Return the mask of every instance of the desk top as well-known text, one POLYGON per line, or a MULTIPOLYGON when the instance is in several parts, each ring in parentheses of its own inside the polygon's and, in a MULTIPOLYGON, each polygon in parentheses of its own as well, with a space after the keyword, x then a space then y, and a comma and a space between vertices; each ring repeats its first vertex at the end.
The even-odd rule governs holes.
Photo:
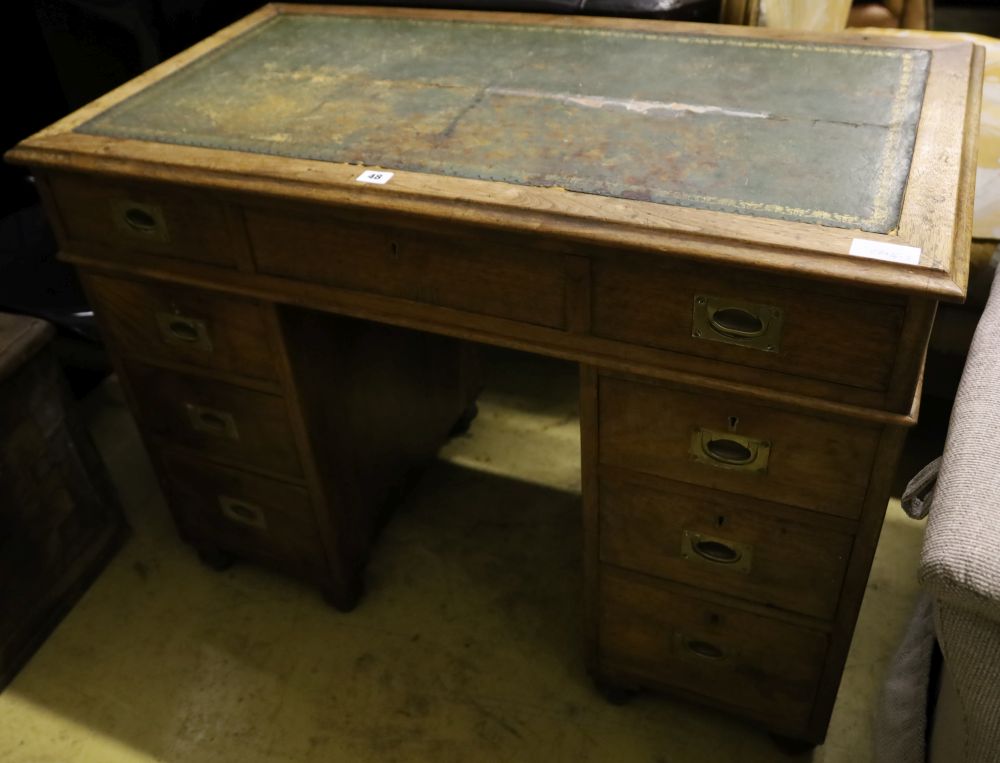
POLYGON ((538 186, 555 186, 579 192, 779 218, 885 233, 897 226, 930 57, 929 51, 614 29, 564 28, 431 19, 318 15, 283 15, 272 18, 77 128, 78 132, 538 186))
POLYGON ((158 174, 185 182, 268 191, 280 183, 286 193, 356 205, 549 233, 566 232, 599 243, 740 260, 753 268, 791 269, 804 274, 960 299, 965 289, 969 201, 981 55, 969 44, 917 38, 890 40, 843 36, 811 36, 745 28, 597 18, 312 6, 269 6, 21 144, 9 157, 28 164, 147 177, 158 174), (395 173, 384 187, 356 182, 362 168, 395 173))

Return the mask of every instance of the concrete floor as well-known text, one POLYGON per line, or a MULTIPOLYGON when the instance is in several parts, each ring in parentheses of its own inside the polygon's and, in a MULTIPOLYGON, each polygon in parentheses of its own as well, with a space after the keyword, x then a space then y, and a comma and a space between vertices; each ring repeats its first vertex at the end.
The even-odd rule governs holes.
POLYGON ((479 761, 663 762, 804 760, 859 763, 871 760, 871 719, 884 669, 913 603, 922 525, 906 518, 892 502, 826 744, 811 753, 787 756, 761 730, 717 712, 659 696, 643 695, 624 707, 610 706, 593 691, 584 670, 581 631, 578 421, 576 368, 570 364, 489 350, 481 414, 468 434, 451 442, 389 525, 370 565, 368 596, 354 613, 333 612, 312 589, 251 566, 239 565, 224 573, 209 572, 177 538, 128 413, 114 384, 104 384, 87 403, 92 429, 117 483, 135 533, 108 568, 0 699, 0 760, 9 763, 81 763, 314 761, 363 763, 479 761))

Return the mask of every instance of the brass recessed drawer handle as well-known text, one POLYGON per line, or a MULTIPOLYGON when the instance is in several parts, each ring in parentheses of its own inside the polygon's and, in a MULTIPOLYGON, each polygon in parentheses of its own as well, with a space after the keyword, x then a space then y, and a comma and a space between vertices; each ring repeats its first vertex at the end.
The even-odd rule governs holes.
POLYGON ((188 342, 194 342, 198 339, 198 334, 193 322, 179 319, 176 319, 169 322, 168 328, 170 335, 179 341, 188 342))
POLYGON ((692 656, 698 659, 718 663, 725 662, 734 655, 716 644, 701 638, 691 638, 679 632, 675 632, 674 637, 675 650, 684 656, 692 656))
POLYGON ((749 573, 751 569, 753 553, 753 545, 722 538, 709 536, 689 530, 682 530, 680 555, 687 561, 732 572, 749 573))
POLYGON ((168 232, 162 208, 157 205, 119 199, 112 202, 112 215, 115 226, 121 231, 132 237, 156 241, 163 243, 168 241, 168 232))
POLYGON ((783 311, 778 307, 748 302, 743 300, 696 294, 694 302, 692 338, 716 341, 769 352, 779 352, 780 342, 783 321, 783 311))
POLYGON ((689 451, 691 456, 696 460, 715 467, 759 473, 766 473, 771 447, 770 441, 738 435, 728 432, 721 432, 699 428, 692 435, 689 451))
POLYGON ((212 353, 213 347, 206 322, 202 320, 172 313, 160 312, 155 315, 161 338, 168 344, 179 346, 188 346, 212 353))
POLYGON ((185 406, 190 424, 194 430, 216 436, 235 440, 239 440, 239 435, 235 420, 231 413, 186 402, 185 406))
POLYGON ((712 643, 700 640, 691 640, 686 643, 687 649, 702 658, 714 660, 722 660, 725 656, 725 652, 720 648, 712 643))
POLYGON ((742 555, 738 550, 722 542, 705 539, 702 539, 693 544, 693 549, 696 554, 705 559, 712 562, 722 564, 733 564, 739 562, 742 555))
POLYGON ((266 522, 264 512, 259 506, 230 496, 220 495, 218 499, 221 512, 228 519, 237 523, 261 529, 266 529, 266 522))
POLYGON ((759 337, 765 332, 767 325, 760 317, 745 309, 736 307, 722 307, 714 310, 710 309, 708 315, 709 325, 721 335, 737 338, 748 338, 759 337))
POLYGON ((138 232, 147 233, 152 232, 157 227, 157 220, 150 213, 143 209, 136 207, 130 207, 124 211, 124 220, 127 225, 138 232))
POLYGON ((703 448, 710 457, 722 463, 733 465, 743 465, 751 462, 755 457, 755 450, 745 444, 727 437, 703 439, 703 448))

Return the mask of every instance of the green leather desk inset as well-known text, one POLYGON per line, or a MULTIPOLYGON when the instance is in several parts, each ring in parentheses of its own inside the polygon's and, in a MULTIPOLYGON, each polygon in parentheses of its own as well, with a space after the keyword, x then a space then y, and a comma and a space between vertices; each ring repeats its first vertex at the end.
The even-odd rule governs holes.
POLYGON ((914 38, 813 37, 763 30, 582 17, 279 5, 262 10, 21 143, 7 158, 32 167, 66 260, 78 266, 181 534, 212 566, 246 558, 315 583, 333 605, 349 611, 361 596, 366 559, 389 506, 449 434, 468 424, 477 391, 475 342, 510 347, 579 362, 587 648, 594 679, 607 692, 654 688, 743 715, 774 732, 815 743, 824 738, 876 545, 904 432, 915 420, 927 340, 937 304, 964 296, 982 56, 972 44, 914 38))
POLYGON ((550 29, 519 25, 391 18, 283 16, 263 24, 77 129, 87 133, 563 188, 575 191, 887 232, 896 225, 922 98, 929 55, 927 51, 704 36, 586 28, 550 29), (723 77, 705 77, 706 71, 725 72, 723 77))

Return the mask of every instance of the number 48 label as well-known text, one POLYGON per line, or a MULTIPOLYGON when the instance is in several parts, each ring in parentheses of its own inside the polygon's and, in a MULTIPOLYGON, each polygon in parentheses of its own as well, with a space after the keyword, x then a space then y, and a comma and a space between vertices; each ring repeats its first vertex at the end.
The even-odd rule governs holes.
POLYGON ((362 173, 355 179, 359 182, 362 182, 376 184, 385 184, 394 176, 394 172, 376 171, 369 170, 362 173))

